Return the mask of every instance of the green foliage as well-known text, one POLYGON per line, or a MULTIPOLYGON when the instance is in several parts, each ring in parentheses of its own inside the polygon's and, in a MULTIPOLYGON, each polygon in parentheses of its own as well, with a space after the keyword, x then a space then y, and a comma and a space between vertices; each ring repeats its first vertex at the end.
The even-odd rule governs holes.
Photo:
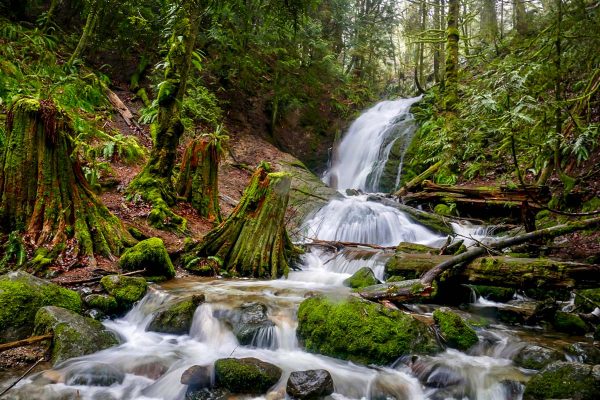
POLYGON ((183 102, 182 121, 187 131, 192 130, 196 125, 201 124, 216 129, 221 124, 223 116, 223 112, 219 105, 219 101, 214 94, 198 82, 191 82, 188 86, 187 93, 183 102))

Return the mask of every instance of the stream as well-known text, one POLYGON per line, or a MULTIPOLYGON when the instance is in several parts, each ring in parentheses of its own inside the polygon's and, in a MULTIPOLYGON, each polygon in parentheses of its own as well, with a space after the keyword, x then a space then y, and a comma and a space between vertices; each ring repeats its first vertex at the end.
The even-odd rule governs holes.
MULTIPOLYGON (((391 252, 368 249, 347 249, 334 254, 326 249, 314 248, 303 256, 300 271, 292 271, 287 278, 268 281, 245 279, 234 280, 192 277, 152 285, 146 295, 130 312, 120 319, 104 321, 104 325, 121 337, 122 345, 93 354, 69 360, 54 369, 63 376, 98 363, 110 364, 125 372, 125 380, 108 387, 48 382, 42 372, 23 380, 8 398, 39 399, 77 398, 95 400, 130 399, 184 399, 187 386, 180 383, 181 374, 192 365, 212 365, 216 359, 230 357, 254 357, 278 365, 284 371, 281 380, 263 399, 285 399, 285 387, 290 371, 324 369, 332 373, 335 389, 332 399, 452 399, 509 400, 521 398, 525 381, 532 372, 516 367, 511 360, 526 341, 539 340, 540 332, 534 328, 514 328, 489 318, 487 328, 478 328, 479 344, 466 353, 450 349, 433 356, 405 357, 386 367, 365 366, 304 351, 296 337, 296 311, 307 294, 321 293, 331 296, 346 296, 352 292, 342 282, 364 266, 370 267, 378 279, 384 280, 384 265, 391 252), (204 294, 207 301, 196 309, 190 334, 181 336, 145 331, 154 312, 161 306, 192 294, 204 294), (222 315, 230 310, 252 302, 265 303, 274 326, 260 331, 248 346, 240 345, 222 315)), ((350 188, 376 192, 381 160, 389 155, 388 147, 393 140, 410 140, 415 127, 408 109, 418 98, 382 102, 364 113, 352 126, 339 147, 339 154, 324 179, 341 191, 350 188)), ((378 203, 367 201, 366 194, 333 200, 304 223, 306 237, 392 246, 404 241, 440 247, 446 239, 416 223, 400 211, 378 203)), ((499 304, 475 298, 467 313, 475 314, 499 304)), ((462 234, 480 238, 486 231, 464 226, 456 226, 462 234)), ((429 317, 436 306, 412 306, 412 310, 429 317)))

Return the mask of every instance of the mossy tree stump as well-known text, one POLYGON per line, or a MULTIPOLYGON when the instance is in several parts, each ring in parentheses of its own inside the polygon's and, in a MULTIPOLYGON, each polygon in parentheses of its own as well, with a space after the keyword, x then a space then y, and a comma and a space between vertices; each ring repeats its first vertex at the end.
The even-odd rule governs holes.
POLYGON ((289 196, 291 175, 281 172, 272 172, 268 164, 262 163, 254 173, 237 206, 226 220, 207 234, 203 240, 187 254, 185 267, 192 271, 201 267, 208 256, 219 261, 222 268, 233 276, 239 276, 261 278, 273 278, 288 274, 289 261, 295 250, 285 229, 284 219, 289 196))
POLYGON ((178 195, 188 200, 200 215, 212 221, 221 222, 221 218, 218 197, 218 167, 220 160, 220 141, 216 135, 214 141, 208 136, 204 136, 199 139, 192 141, 186 148, 184 152, 180 174, 176 186, 176 190, 178 195))
POLYGON ((51 100, 36 100, 22 97, 14 103, 8 113, 6 127, 6 146, 0 156, 0 228, 7 232, 18 230, 24 232, 36 246, 56 248, 74 237, 75 254, 89 256, 92 262, 94 253, 109 256, 119 254, 124 246, 134 241, 121 222, 97 198, 86 181, 80 163, 73 157, 72 122, 66 114, 58 109, 51 100))

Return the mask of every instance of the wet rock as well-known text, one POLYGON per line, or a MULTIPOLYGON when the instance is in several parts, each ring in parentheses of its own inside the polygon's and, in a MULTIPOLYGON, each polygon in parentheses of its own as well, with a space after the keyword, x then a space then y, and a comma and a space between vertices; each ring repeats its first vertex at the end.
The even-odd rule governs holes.
POLYGON ((256 335, 263 329, 271 328, 276 325, 268 318, 267 311, 267 306, 261 303, 247 303, 238 308, 221 313, 217 313, 216 317, 227 321, 232 327, 232 331, 242 345, 247 345, 251 344, 256 335))
POLYGON ((526 345, 518 352, 514 360, 515 364, 521 367, 529 369, 536 369, 538 370, 543 368, 550 363, 564 359, 563 355, 556 350, 538 345, 526 345))
POLYGON ((577 361, 587 364, 600 364, 600 348, 590 343, 581 342, 577 342, 570 345, 565 349, 567 352, 576 357, 577 361))
POLYGON ((343 284, 351 288, 363 288, 368 286, 375 285, 381 283, 375 276, 371 268, 367 267, 363 267, 360 269, 350 277, 344 280, 343 284))
POLYGON ((144 376, 155 381, 166 373, 169 367, 165 361, 159 358, 153 360, 151 359, 155 357, 149 357, 151 360, 147 360, 148 357, 145 358, 146 361, 136 365, 130 368, 127 372, 140 376, 144 376))
POLYGON ((333 379, 328 371, 321 369, 316 370, 296 371, 291 373, 287 382, 286 391, 291 397, 299 399, 317 399, 332 394, 334 391, 333 379))
POLYGON ((429 398, 431 400, 439 400, 458 399, 462 399, 467 398, 467 392, 466 387, 462 386, 453 386, 449 387, 445 387, 435 391, 429 398))
POLYGON ((512 300, 515 292, 514 288, 508 288, 493 286, 477 285, 473 285, 472 287, 478 295, 486 299, 497 302, 506 302, 512 300))
POLYGON ((593 400, 598 398, 598 393, 600 393, 600 366, 591 366, 586 364, 569 362, 558 361, 550 364, 536 375, 526 384, 523 400, 554 399, 593 400))
POLYGON ((522 383, 516 381, 510 380, 502 380, 501 383, 504 390, 505 400, 521 400, 524 387, 522 383))
POLYGON ((298 336, 307 350, 339 358, 367 364, 371 363, 386 364, 393 362, 400 356, 413 353, 428 353, 438 349, 435 339, 425 323, 399 311, 389 309, 377 304, 352 297, 339 302, 322 297, 314 297, 302 301, 298 311, 298 336))
POLYGON ((47 333, 53 333, 51 352, 51 358, 53 365, 57 364, 70 358, 93 353, 117 345, 118 341, 114 334, 106 330, 100 322, 92 319, 83 317, 68 310, 63 308, 51 306, 47 306, 39 309, 35 317, 35 323, 34 334, 41 335, 47 333))
POLYGON ((192 386, 198 389, 207 387, 211 385, 212 370, 211 366, 204 366, 194 365, 186 370, 182 375, 180 381, 183 384, 192 386))
POLYGON ((119 266, 126 271, 132 271, 145 269, 147 275, 161 277, 171 278, 175 276, 175 270, 167 252, 166 248, 161 238, 151 238, 139 242, 134 246, 123 253, 119 261, 119 266))
POLYGON ((461 384, 464 384, 464 379, 460 374, 453 370, 447 367, 443 366, 436 366, 430 373, 426 378, 423 383, 427 386, 437 388, 444 388, 461 384))
POLYGON ((102 278, 100 282, 102 286, 109 294, 115 298, 119 306, 119 310, 124 311, 132 307, 134 303, 141 299, 147 291, 147 283, 144 278, 136 277, 131 277, 119 275, 109 275, 102 278))
POLYGON ((67 385, 102 386, 110 386, 116 383, 122 383, 126 375, 119 369, 111 365, 103 363, 95 363, 72 369, 66 374, 65 380, 67 385))
POLYGON ((391 399, 400 400, 411 400, 410 393, 411 395, 410 387, 410 383, 405 381, 398 376, 398 374, 381 372, 373 379, 369 386, 368 400, 387 400, 391 399))
POLYGON ((557 311, 554 318, 552 322, 553 327, 558 331, 567 333, 573 335, 583 335, 589 330, 586 324, 578 315, 561 311, 557 311))
POLYGON ((196 308, 205 301, 205 295, 194 295, 189 298, 179 301, 169 305, 164 309, 158 311, 153 318, 148 327, 147 330, 157 332, 181 335, 188 334, 191 326, 196 308))
POLYGON ((208 388, 196 389, 190 387, 186 392, 185 396, 185 400, 227 400, 233 398, 232 393, 226 389, 222 388, 208 388))
POLYGON ((476 332, 457 314, 447 308, 441 308, 433 312, 433 318, 448 346, 461 350, 467 350, 478 342, 478 338, 476 332))
POLYGON ((39 308, 52 305, 62 307, 75 312, 81 312, 81 300, 78 293, 61 287, 21 271, 0 275, 0 343, 8 342, 25 338, 31 335, 34 327, 34 318, 39 308))
POLYGON ((587 313, 591 312, 596 308, 596 304, 600 304, 600 288, 596 288, 590 289, 579 290, 576 292, 582 296, 575 296, 575 304, 582 312, 587 313))
POLYGON ((346 189, 345 193, 346 193, 347 196, 358 196, 362 194, 360 190, 354 189, 346 189))
POLYGON ((59 389, 55 389, 50 386, 42 386, 26 385, 21 387, 12 389, 3 396, 1 400, 77 400, 81 399, 79 390, 74 388, 62 387, 59 389))
POLYGON ((252 394, 264 394, 273 386, 277 383, 281 376, 282 371, 279 367, 255 358, 243 358, 239 359, 233 358, 218 359, 214 365, 215 370, 216 386, 227 389, 233 393, 252 394))
POLYGON ((89 294, 84 298, 84 302, 88 307, 92 309, 96 309, 106 315, 110 315, 118 311, 118 305, 116 299, 112 296, 104 294, 89 294))
POLYGON ((394 251, 398 252, 412 254, 424 254, 435 255, 439 254, 440 250, 432 247, 420 244, 413 243, 407 242, 400 242, 394 251))

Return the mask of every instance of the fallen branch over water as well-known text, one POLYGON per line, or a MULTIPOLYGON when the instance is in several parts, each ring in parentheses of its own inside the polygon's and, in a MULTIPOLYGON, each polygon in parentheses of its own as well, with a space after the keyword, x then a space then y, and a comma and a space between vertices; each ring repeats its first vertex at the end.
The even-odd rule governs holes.
MULTIPOLYGON (((363 298, 377 301, 388 300, 400 302, 412 301, 429 297, 435 292, 433 282, 444 272, 454 267, 463 268, 465 264, 487 253, 488 250, 484 247, 476 246, 461 254, 450 258, 438 264, 425 273, 420 279, 410 282, 410 285, 400 285, 397 283, 382 285, 375 290, 363 290, 360 294, 363 298)), ((564 224, 494 241, 486 244, 486 246, 492 249, 497 250, 539 239, 548 239, 553 238, 577 231, 588 229, 600 225, 600 216, 595 218, 587 219, 564 224)))
POLYGON ((346 247, 354 247, 358 248, 363 247, 375 249, 380 250, 395 250, 397 246, 381 246, 373 244, 367 244, 355 242, 333 241, 329 241, 316 239, 312 239, 312 241, 308 243, 302 243, 298 246, 304 246, 309 247, 313 246, 335 248, 337 251, 346 247))

